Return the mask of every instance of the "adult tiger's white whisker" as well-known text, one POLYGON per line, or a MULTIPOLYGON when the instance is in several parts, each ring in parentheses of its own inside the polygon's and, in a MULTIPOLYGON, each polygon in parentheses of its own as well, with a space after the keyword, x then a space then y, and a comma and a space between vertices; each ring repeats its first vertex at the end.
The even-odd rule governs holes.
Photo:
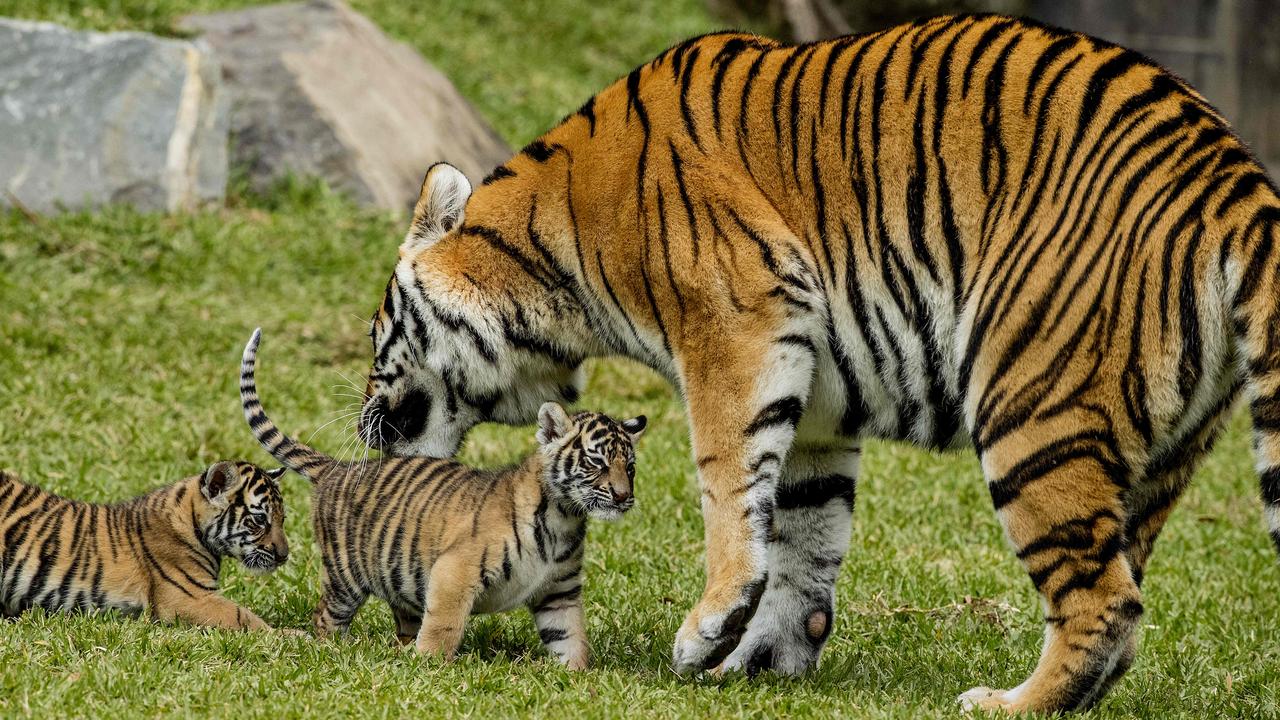
POLYGON ((363 389, 361 386, 346 375, 340 370, 335 369, 334 372, 340 376, 347 384, 352 389, 363 394, 363 389))
MULTIPOLYGON (((381 448, 385 447, 385 439, 382 431, 383 423, 378 423, 378 447, 381 448)), ((385 453, 380 450, 378 462, 377 473, 380 474, 382 469, 382 464, 385 453)))
POLYGON ((366 443, 364 446, 359 463, 359 474, 363 478, 366 474, 370 449, 370 446, 366 443))
POLYGON ((360 411, 358 410, 351 411, 338 415, 321 425, 312 432, 306 441, 308 444, 325 428, 332 424, 341 420, 349 420, 354 417, 358 418, 360 411))
MULTIPOLYGON (((370 448, 366 436, 369 431, 368 425, 362 428, 357 425, 348 440, 344 445, 344 451, 349 443, 354 447, 364 445, 364 450, 360 455, 360 459, 356 460, 353 458, 348 466, 348 478, 353 469, 356 473, 357 477, 363 476, 366 468, 368 455, 370 448)), ((370 420, 369 425, 379 425, 378 416, 375 414, 370 420)))
POLYGON ((352 417, 344 426, 343 431, 345 438, 339 450, 337 457, 349 462, 347 457, 348 452, 348 448, 354 447, 354 443, 359 441, 358 431, 356 427, 357 423, 357 418, 352 417))
MULTIPOLYGON (((409 440, 399 430, 399 429, 393 426, 389 428, 397 434, 402 442, 406 442, 409 440)), ((379 431, 381 434, 381 426, 379 431)), ((380 436, 380 440, 382 439, 380 436)))

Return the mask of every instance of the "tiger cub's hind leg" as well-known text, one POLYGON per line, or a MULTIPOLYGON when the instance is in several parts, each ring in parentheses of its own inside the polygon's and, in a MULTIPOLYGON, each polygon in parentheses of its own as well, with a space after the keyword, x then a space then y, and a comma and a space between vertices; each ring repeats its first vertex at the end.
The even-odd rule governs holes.
POLYGON ((1125 510, 1122 496, 1128 470, 1106 429, 1091 428, 1088 415, 1062 419, 1057 427, 1028 426, 1005 437, 981 454, 993 501, 1008 536, 1041 596, 1046 610, 1045 639, 1038 664, 1029 679, 1008 692, 976 687, 959 698, 966 708, 1000 709, 1012 712, 1076 710, 1091 703, 1132 649, 1132 638, 1143 610, 1139 589, 1125 549, 1125 510))
POLYGON ((396 635, 397 643, 401 646, 406 646, 414 643, 421 627, 421 614, 393 606, 392 611, 397 626, 396 635))
POLYGON ((367 598, 367 594, 341 581, 339 576, 326 567, 322 574, 322 596, 313 615, 313 627, 317 637, 326 638, 338 634, 345 634, 354 618, 367 598))
POLYGON ((766 670, 795 675, 815 666, 833 625, 835 582, 850 541, 852 512, 860 450, 856 447, 796 448, 788 458, 778 486, 773 533, 768 550, 768 579, 765 592, 740 644, 722 666, 722 670, 740 670, 752 675, 766 670))

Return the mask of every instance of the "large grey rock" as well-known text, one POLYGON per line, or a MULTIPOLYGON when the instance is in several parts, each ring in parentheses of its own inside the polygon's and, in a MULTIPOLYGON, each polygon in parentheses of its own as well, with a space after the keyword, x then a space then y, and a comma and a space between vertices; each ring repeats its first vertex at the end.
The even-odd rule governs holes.
POLYGON ((56 25, 0 18, 0 206, 17 202, 38 212, 124 202, 146 210, 179 210, 222 198, 226 187, 226 103, 221 99, 219 70, 201 44, 140 34, 74 32, 56 25))
POLYGON ((251 182, 261 189, 289 173, 319 177, 364 204, 395 209, 411 208, 429 164, 448 160, 475 181, 512 155, 510 150, 444 76, 406 45, 389 39, 374 24, 339 1, 277 5, 184 18, 181 28, 198 33, 214 48, 224 68, 224 83, 231 93, 232 165, 246 168, 251 182))

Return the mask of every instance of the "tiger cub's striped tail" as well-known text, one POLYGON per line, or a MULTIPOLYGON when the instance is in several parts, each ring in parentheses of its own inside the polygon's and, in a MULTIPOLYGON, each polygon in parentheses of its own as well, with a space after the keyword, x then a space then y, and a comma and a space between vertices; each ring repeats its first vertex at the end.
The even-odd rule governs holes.
POLYGON ((240 391, 245 418, 258 442, 281 464, 313 481, 337 464, 336 460, 288 437, 267 417, 259 399, 255 377, 256 356, 261 336, 261 329, 257 328, 243 351, 240 380, 240 391))

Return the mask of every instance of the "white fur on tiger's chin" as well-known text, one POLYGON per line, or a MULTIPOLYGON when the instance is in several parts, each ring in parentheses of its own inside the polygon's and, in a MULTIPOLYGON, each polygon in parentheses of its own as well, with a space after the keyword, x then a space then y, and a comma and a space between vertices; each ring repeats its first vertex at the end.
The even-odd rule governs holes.
POLYGON ((284 564, 283 561, 279 561, 265 553, 255 552, 240 559, 241 564, 246 570, 250 574, 254 576, 264 576, 272 573, 284 564), (257 559, 260 554, 265 559, 261 561, 257 559))
POLYGON ((614 521, 620 519, 630 508, 630 506, 625 509, 611 506, 599 506, 588 509, 587 514, 592 520, 609 521, 614 521))

